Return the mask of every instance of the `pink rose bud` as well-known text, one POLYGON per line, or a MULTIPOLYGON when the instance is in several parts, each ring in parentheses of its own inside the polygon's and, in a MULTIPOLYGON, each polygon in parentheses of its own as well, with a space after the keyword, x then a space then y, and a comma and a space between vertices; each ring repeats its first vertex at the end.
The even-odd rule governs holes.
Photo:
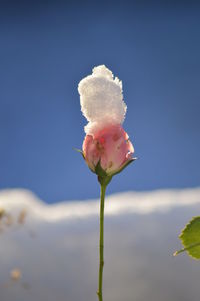
POLYGON ((98 174, 97 166, 100 166, 103 171, 109 176, 113 175, 120 172, 123 168, 133 161, 132 154, 134 153, 134 149, 132 144, 129 140, 129 138, 127 134, 124 130, 121 125, 110 125, 98 131, 92 135, 86 135, 83 144, 83 154, 84 158, 90 169, 94 172, 98 174))
POLYGON ((132 156, 134 152, 134 148, 122 126, 126 113, 127 107, 123 99, 122 83, 118 78, 113 76, 112 72, 105 65, 101 65, 94 68, 92 74, 82 79, 78 85, 78 89, 80 96, 81 109, 88 122, 85 128, 86 135, 83 143, 82 152, 84 158, 90 169, 99 176, 98 179, 105 179, 108 183, 114 174, 118 173, 127 166, 127 165, 135 160, 132 156))

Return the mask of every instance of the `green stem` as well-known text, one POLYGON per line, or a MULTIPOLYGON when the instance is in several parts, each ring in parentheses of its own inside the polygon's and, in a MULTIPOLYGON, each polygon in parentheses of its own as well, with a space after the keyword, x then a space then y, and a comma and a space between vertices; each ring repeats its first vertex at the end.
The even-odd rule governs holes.
POLYGON ((104 204, 106 187, 107 185, 103 183, 101 183, 101 194, 100 213, 100 230, 99 249, 99 279, 98 290, 97 294, 99 298, 99 301, 103 301, 102 291, 103 281, 103 275, 104 257, 104 204))

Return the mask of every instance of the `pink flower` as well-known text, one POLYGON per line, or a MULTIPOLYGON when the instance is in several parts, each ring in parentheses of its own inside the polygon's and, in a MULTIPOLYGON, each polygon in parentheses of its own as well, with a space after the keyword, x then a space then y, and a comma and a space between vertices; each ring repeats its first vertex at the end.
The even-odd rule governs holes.
POLYGON ((117 174, 129 164, 135 160, 132 156, 134 152, 134 148, 122 126, 126 113, 127 107, 123 99, 122 82, 116 77, 112 73, 105 65, 101 65, 94 68, 91 75, 89 75, 81 80, 78 86, 80 97, 81 110, 88 122, 85 128, 86 135, 83 143, 82 154, 86 162, 91 170, 98 175, 99 182, 107 185, 111 179, 113 175, 117 174))
POLYGON ((84 158, 90 169, 94 172, 99 175, 99 171, 104 173, 104 175, 108 176, 112 176, 117 173, 118 173, 131 162, 136 158, 132 158, 134 151, 133 145, 129 140, 128 134, 124 130, 120 124, 115 125, 108 125, 105 127, 92 134, 86 134, 83 144, 83 154, 84 158))

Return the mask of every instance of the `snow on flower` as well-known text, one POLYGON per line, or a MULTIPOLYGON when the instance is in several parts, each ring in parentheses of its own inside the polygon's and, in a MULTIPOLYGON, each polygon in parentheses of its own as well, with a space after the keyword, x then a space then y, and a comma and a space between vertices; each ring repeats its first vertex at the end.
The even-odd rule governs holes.
POLYGON ((93 68, 93 73, 80 81, 78 88, 80 95, 81 110, 88 121, 88 123, 85 129, 86 135, 83 144, 83 156, 90 169, 97 174, 104 172, 106 176, 112 176, 117 173, 118 173, 131 162, 134 160, 132 157, 134 150, 132 143, 129 140, 128 134, 124 130, 122 126, 125 116, 127 107, 123 100, 122 87, 122 83, 116 76, 115 78, 110 70, 103 65, 93 68))
POLYGON ((83 114, 86 118, 88 120, 88 124, 85 128, 86 134, 94 134, 98 130, 108 125, 117 124, 122 124, 124 120, 127 107, 123 100, 122 87, 122 82, 118 78, 113 76, 112 72, 104 65, 101 65, 94 68, 92 74, 82 79, 78 85, 78 89, 80 96, 81 109, 83 114))

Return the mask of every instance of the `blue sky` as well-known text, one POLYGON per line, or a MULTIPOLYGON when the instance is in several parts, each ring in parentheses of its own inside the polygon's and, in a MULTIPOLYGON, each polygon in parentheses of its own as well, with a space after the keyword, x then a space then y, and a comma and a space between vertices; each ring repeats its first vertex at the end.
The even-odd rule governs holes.
POLYGON ((0 17, 0 38, 1 42, 0 53, 1 60, 0 77, 1 86, 0 93, 0 188, 22 187, 30 189, 49 203, 67 199, 84 199, 98 197, 99 190, 95 175, 90 172, 79 154, 74 151, 73 147, 81 148, 84 135, 83 127, 87 123, 80 111, 79 96, 76 88, 81 78, 89 74, 94 66, 104 64, 123 81, 124 97, 128 109, 124 127, 128 133, 135 147, 135 153, 140 159, 113 179, 108 189, 109 193, 130 190, 150 190, 160 188, 198 187, 200 183, 200 91, 199 87, 200 75, 200 5, 192 1, 187 3, 179 1, 158 2, 154 1, 92 2, 65 1, 15 2, 10 1, 1 4, 0 17))

